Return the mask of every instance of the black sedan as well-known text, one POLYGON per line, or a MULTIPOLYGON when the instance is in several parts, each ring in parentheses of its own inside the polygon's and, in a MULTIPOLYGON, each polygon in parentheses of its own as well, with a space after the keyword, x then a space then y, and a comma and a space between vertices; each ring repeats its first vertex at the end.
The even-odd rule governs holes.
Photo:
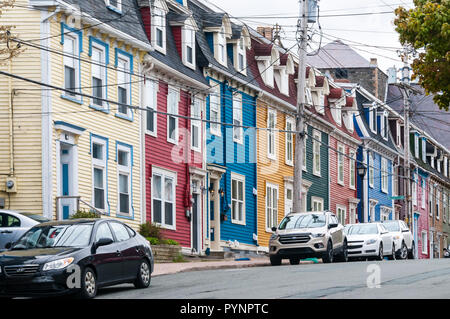
POLYGON ((82 297, 87 298, 95 298, 98 288, 124 283, 133 283, 136 288, 147 288, 150 284, 154 263, 150 243, 139 234, 126 225, 116 220, 104 219, 80 219, 76 220, 43 223, 33 227, 5 252, 0 253, 0 297, 54 295, 76 293, 82 297))

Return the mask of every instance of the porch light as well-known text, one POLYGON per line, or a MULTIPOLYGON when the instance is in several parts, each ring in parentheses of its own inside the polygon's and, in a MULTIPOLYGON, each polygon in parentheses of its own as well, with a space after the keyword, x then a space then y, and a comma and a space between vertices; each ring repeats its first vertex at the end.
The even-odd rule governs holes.
POLYGON ((358 175, 362 178, 366 175, 367 170, 367 166, 363 163, 360 163, 357 168, 358 175))

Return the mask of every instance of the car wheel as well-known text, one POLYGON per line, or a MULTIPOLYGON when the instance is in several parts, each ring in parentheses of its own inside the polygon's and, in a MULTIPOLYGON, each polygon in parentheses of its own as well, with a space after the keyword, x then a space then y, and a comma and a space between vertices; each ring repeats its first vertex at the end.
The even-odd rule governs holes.
POLYGON ((143 260, 140 265, 139 268, 137 277, 133 285, 137 288, 148 288, 150 284, 151 280, 151 273, 149 264, 147 260, 143 260))
POLYGON ((282 259, 278 256, 270 256, 270 261, 272 266, 277 266, 281 265, 282 261, 282 259))
POLYGON ((292 265, 296 265, 300 264, 300 257, 290 257, 289 260, 290 260, 290 264, 292 265))
POLYGON ((402 241, 402 245, 399 257, 399 259, 402 259, 403 260, 407 258, 408 251, 405 243, 403 242, 402 241))
POLYGON ((344 241, 342 251, 339 255, 338 257, 338 261, 341 262, 347 262, 349 260, 348 256, 348 252, 347 243, 348 242, 344 241))
POLYGON ((382 261, 384 258, 383 246, 381 242, 380 244, 379 251, 377 258, 377 260, 382 261))
POLYGON ((390 261, 391 260, 396 260, 395 245, 393 242, 392 249, 392 255, 391 255, 388 257, 390 261))
POLYGON ((87 266, 84 270, 82 278, 81 285, 80 297, 86 299, 91 299, 95 297, 97 293, 97 286, 96 275, 93 269, 87 266))
POLYGON ((415 245, 413 241, 412 246, 410 252, 408 254, 408 259, 415 259, 415 245))
POLYGON ((333 250, 332 243, 330 240, 327 245, 327 250, 325 254, 324 254, 322 259, 324 263, 332 263, 333 261, 333 250))

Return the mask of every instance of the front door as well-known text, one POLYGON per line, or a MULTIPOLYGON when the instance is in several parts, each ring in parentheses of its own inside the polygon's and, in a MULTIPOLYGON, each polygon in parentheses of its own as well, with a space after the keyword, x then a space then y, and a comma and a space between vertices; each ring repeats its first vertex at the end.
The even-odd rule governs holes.
POLYGON ((285 186, 285 215, 287 215, 292 212, 293 208, 293 187, 292 183, 286 183, 285 186))
POLYGON ((200 245, 199 236, 200 231, 199 220, 200 220, 199 215, 199 195, 197 194, 193 194, 192 218, 192 246, 193 252, 198 253, 199 253, 200 249, 200 245))
POLYGON ((76 199, 70 197, 74 195, 74 146, 69 144, 63 143, 61 141, 60 146, 60 188, 59 193, 61 197, 60 204, 60 219, 69 219, 70 215, 74 213, 76 209, 76 199))

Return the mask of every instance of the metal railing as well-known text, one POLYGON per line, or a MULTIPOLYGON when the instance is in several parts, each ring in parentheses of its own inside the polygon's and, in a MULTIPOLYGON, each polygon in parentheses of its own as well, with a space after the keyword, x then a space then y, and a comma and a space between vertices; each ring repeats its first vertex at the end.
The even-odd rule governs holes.
POLYGON ((80 203, 86 205, 90 211, 94 211, 96 213, 100 215, 104 215, 106 216, 107 214, 101 211, 82 199, 81 200, 81 196, 57 196, 55 200, 56 200, 56 218, 58 219, 62 219, 62 217, 60 214, 60 204, 61 200, 68 199, 68 200, 72 199, 77 201, 75 206, 76 208, 76 212, 80 211, 80 203))

